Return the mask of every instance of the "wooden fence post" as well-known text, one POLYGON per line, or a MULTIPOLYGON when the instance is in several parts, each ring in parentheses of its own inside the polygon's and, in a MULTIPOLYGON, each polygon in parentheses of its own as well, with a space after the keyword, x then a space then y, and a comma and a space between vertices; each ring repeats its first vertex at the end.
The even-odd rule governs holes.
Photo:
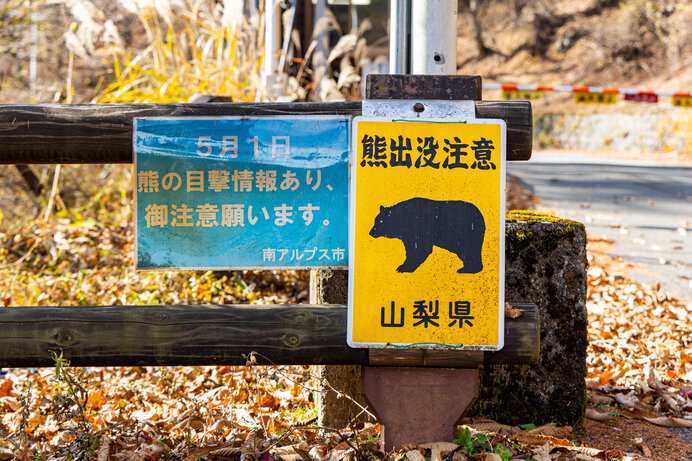
MULTIPOLYGON (((319 391, 315 393, 315 404, 318 415, 318 425, 326 427, 343 428, 363 410, 348 397, 354 399, 363 407, 367 406, 360 392, 361 370, 361 365, 316 365, 311 367, 313 375, 320 380, 326 380, 330 386, 318 385, 319 391), (347 397, 340 396, 328 387, 336 389, 347 397)), ((310 303, 343 304, 348 303, 348 270, 312 270, 310 274, 310 303)))

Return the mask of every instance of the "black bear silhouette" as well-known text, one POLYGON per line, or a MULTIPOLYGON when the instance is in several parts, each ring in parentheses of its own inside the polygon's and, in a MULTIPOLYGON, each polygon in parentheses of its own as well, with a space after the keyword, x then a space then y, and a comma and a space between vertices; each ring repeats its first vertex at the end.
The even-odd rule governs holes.
POLYGON ((406 259, 397 269, 398 272, 414 272, 432 253, 434 245, 456 254, 463 263, 463 267, 457 270, 458 273, 479 273, 483 268, 481 253, 485 232, 485 224, 483 216, 474 204, 463 201, 439 201, 415 197, 388 207, 381 206, 380 211, 370 232, 370 236, 401 239, 405 247, 406 259))

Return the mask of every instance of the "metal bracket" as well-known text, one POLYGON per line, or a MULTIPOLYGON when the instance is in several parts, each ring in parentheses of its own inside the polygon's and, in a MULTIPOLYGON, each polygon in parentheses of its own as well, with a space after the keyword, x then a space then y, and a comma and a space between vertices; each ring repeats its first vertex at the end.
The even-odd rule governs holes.
POLYGON ((452 368, 407 368, 363 367, 361 378, 361 391, 381 423, 380 440, 381 448, 390 452, 395 446, 400 447, 405 443, 420 443, 452 440, 454 436, 455 425, 469 406, 478 396, 479 368, 452 368))
POLYGON ((433 119, 448 119, 451 121, 469 121, 475 119, 475 106, 474 101, 468 100, 458 100, 402 99, 364 99, 362 102, 362 116, 377 117, 399 119, 408 118, 433 119))

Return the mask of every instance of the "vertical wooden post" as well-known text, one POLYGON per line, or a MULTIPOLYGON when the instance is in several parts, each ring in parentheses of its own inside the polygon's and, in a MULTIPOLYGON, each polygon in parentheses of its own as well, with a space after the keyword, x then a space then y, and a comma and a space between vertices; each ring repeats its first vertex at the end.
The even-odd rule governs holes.
MULTIPOLYGON (((316 393, 315 400, 318 416, 318 425, 326 427, 343 428, 363 410, 347 397, 342 397, 325 386, 320 386, 321 391, 316 393)), ((348 292, 348 270, 312 270, 310 276, 310 304, 347 304, 348 292)), ((312 374, 318 378, 326 380, 332 388, 354 399, 362 406, 367 406, 360 392, 361 370, 360 365, 317 365, 312 367, 312 374)))

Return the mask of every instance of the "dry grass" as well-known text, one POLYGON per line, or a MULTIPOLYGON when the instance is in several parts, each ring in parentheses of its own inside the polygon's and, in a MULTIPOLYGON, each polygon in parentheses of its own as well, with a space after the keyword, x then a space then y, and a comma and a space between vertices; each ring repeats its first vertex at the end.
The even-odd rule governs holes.
MULTIPOLYGON (((134 11, 145 29, 149 44, 144 50, 133 57, 129 49, 123 54, 113 56, 115 79, 95 101, 100 103, 117 102, 184 102, 197 93, 229 96, 236 102, 254 101, 259 87, 259 74, 263 56, 259 28, 246 23, 235 26, 224 23, 223 9, 217 6, 215 2, 204 1, 185 5, 154 2, 149 6, 135 7, 134 11)), ((258 22, 260 18, 253 18, 252 22, 258 22)))
MULTIPOLYGON (((39 200, 25 195, 21 201, 15 200, 16 193, 0 198, 0 208, 6 211, 0 234, 0 305, 164 304, 302 302, 307 301, 307 272, 205 272, 150 273, 134 271, 132 257, 133 245, 131 167, 109 165, 65 166, 58 176, 54 194, 50 184, 55 175, 48 167, 39 169, 45 192, 39 200), (53 213, 51 220, 38 219, 53 213)), ((222 7, 210 0, 191 2, 150 2, 139 0, 129 6, 144 27, 148 41, 143 51, 135 52, 122 46, 101 11, 86 9, 80 24, 69 31, 70 52, 78 59, 99 56, 113 60, 115 80, 95 99, 99 102, 185 102, 195 93, 231 96, 234 101, 254 101, 259 90, 259 71, 262 59, 262 44, 257 32, 261 27, 261 16, 239 25, 228 24, 222 7)), ((21 178, 9 167, 0 173, 3 181, 21 189, 21 178)), ((84 0, 71 0, 68 4, 74 9, 84 0)))

